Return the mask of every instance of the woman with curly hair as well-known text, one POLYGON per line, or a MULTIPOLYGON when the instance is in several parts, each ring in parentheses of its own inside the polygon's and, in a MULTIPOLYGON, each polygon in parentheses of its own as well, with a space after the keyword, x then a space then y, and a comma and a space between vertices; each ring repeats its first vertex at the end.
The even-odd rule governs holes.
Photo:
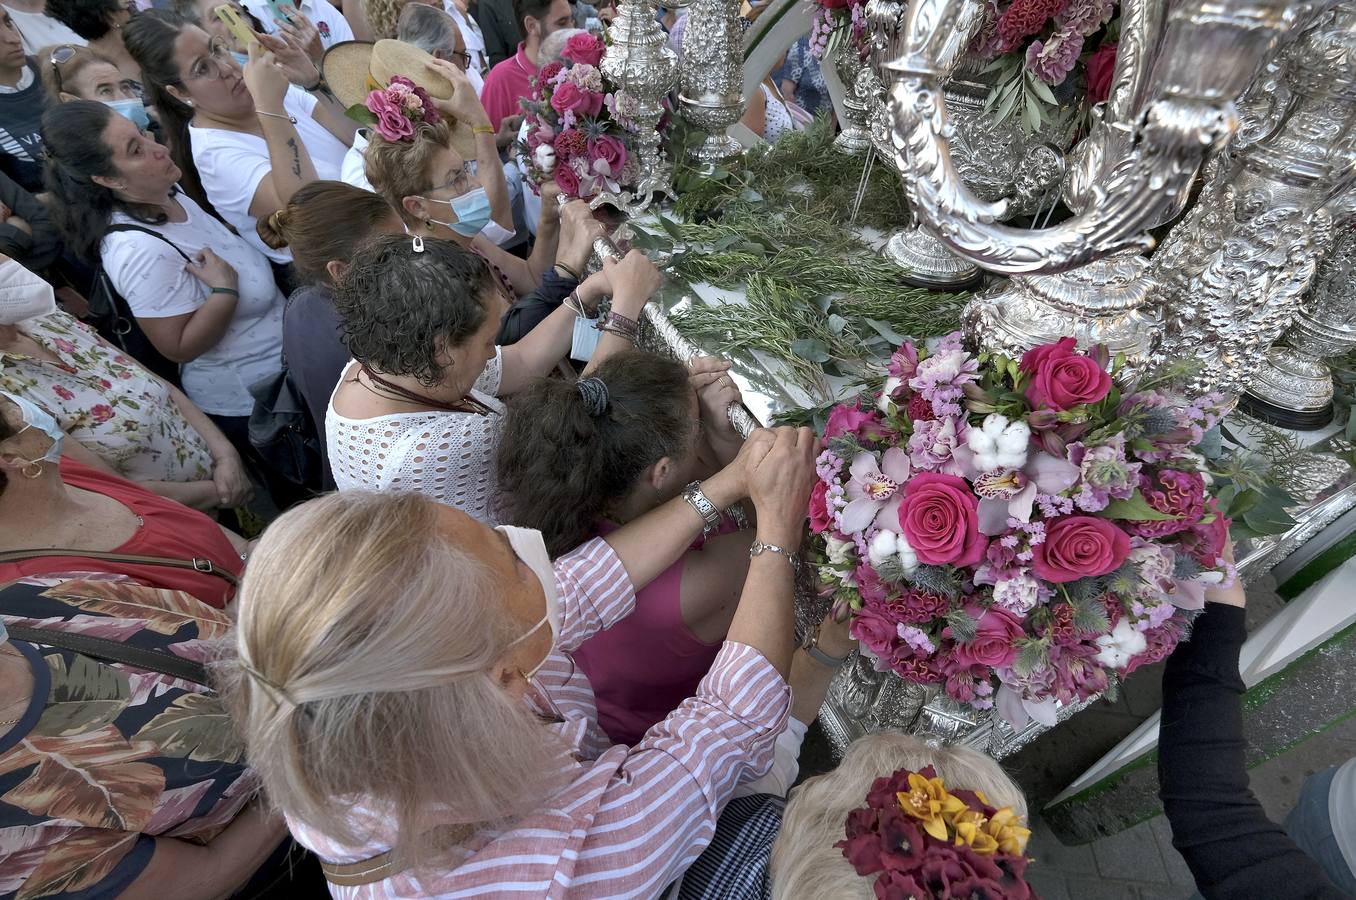
MULTIPOLYGON (((511 394, 552 369, 570 350, 576 314, 569 306, 555 310, 522 340, 508 347, 495 346, 501 318, 508 306, 503 291, 482 258, 450 241, 401 235, 379 237, 356 251, 338 282, 334 300, 353 362, 345 369, 331 398, 326 417, 327 452, 337 489, 414 490, 460 509, 483 522, 497 523, 497 491, 491 467, 503 420, 499 396, 511 394)), ((614 299, 591 365, 628 346, 643 306, 660 282, 659 273, 643 254, 637 251, 586 280, 576 293, 585 309, 607 293, 614 299)))

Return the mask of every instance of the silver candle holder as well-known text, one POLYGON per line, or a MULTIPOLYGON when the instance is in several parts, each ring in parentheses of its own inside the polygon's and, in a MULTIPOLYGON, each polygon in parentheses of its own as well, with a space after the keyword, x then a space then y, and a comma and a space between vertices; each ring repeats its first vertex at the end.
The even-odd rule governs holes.
POLYGON ((728 127, 740 121, 746 108, 743 93, 743 53, 739 18, 740 0, 691 0, 683 37, 679 105, 684 116, 691 124, 707 133, 705 141, 689 152, 695 160, 710 165, 720 163, 741 153, 743 146, 725 132, 728 127))

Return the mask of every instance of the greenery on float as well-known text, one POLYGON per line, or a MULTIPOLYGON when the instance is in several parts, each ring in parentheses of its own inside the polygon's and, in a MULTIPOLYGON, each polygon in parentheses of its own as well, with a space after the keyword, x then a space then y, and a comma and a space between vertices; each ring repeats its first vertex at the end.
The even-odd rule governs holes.
MULTIPOLYGON (((832 149, 833 130, 822 117, 804 132, 787 135, 773 147, 753 150, 731 165, 702 173, 681 163, 677 172, 677 220, 659 213, 656 225, 638 233, 632 244, 667 256, 666 268, 681 280, 746 291, 747 304, 694 305, 672 315, 682 331, 712 352, 732 355, 757 351, 785 365, 789 379, 817 396, 829 395, 825 375, 863 376, 871 363, 883 363, 906 336, 923 337, 954 331, 966 295, 935 293, 903 285, 900 270, 863 243, 848 221, 862 163, 832 149)), ((904 204, 898 178, 875 166, 860 218, 887 227, 899 219, 904 204)), ((680 136, 673 154, 681 160, 684 141, 680 136)))

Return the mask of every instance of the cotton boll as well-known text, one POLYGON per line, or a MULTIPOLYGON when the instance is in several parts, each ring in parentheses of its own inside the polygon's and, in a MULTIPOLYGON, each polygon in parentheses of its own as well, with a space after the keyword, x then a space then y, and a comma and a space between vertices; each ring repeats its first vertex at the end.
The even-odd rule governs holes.
POLYGON ((549 174, 554 170, 556 164, 557 158, 553 147, 547 144, 542 144, 537 147, 534 152, 534 161, 539 169, 544 173, 549 174))
POLYGON ((899 537, 892 532, 885 530, 880 530, 872 539, 868 548, 868 557, 872 567, 878 567, 885 561, 895 556, 898 552, 899 537))
POLYGON ((1123 670, 1132 658, 1144 652, 1147 648, 1147 639, 1124 617, 1115 627, 1110 634, 1099 637, 1096 642, 1100 650, 1094 659, 1101 665, 1116 670, 1123 670))
POLYGON ((896 541, 896 545, 898 554, 902 567, 905 572, 910 572, 916 569, 919 565, 919 561, 916 553, 906 540, 903 535, 898 535, 896 541))
POLYGON ((1005 453, 1020 453, 1025 455, 1030 439, 1030 427, 1024 422, 1018 421, 1006 425, 997 441, 998 451, 1005 453))

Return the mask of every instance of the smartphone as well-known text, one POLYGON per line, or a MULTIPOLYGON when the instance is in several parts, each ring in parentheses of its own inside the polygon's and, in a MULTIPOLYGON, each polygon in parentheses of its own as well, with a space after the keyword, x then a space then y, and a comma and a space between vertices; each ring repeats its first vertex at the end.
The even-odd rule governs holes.
POLYGON ((275 21, 285 22, 290 25, 295 24, 289 15, 281 8, 285 5, 293 5, 285 1, 275 0, 265 0, 266 5, 271 15, 275 21))
POLYGON ((249 43, 256 40, 256 36, 244 21, 236 9, 229 4, 223 4, 214 8, 214 14, 221 20, 236 39, 240 48, 247 48, 249 43))

